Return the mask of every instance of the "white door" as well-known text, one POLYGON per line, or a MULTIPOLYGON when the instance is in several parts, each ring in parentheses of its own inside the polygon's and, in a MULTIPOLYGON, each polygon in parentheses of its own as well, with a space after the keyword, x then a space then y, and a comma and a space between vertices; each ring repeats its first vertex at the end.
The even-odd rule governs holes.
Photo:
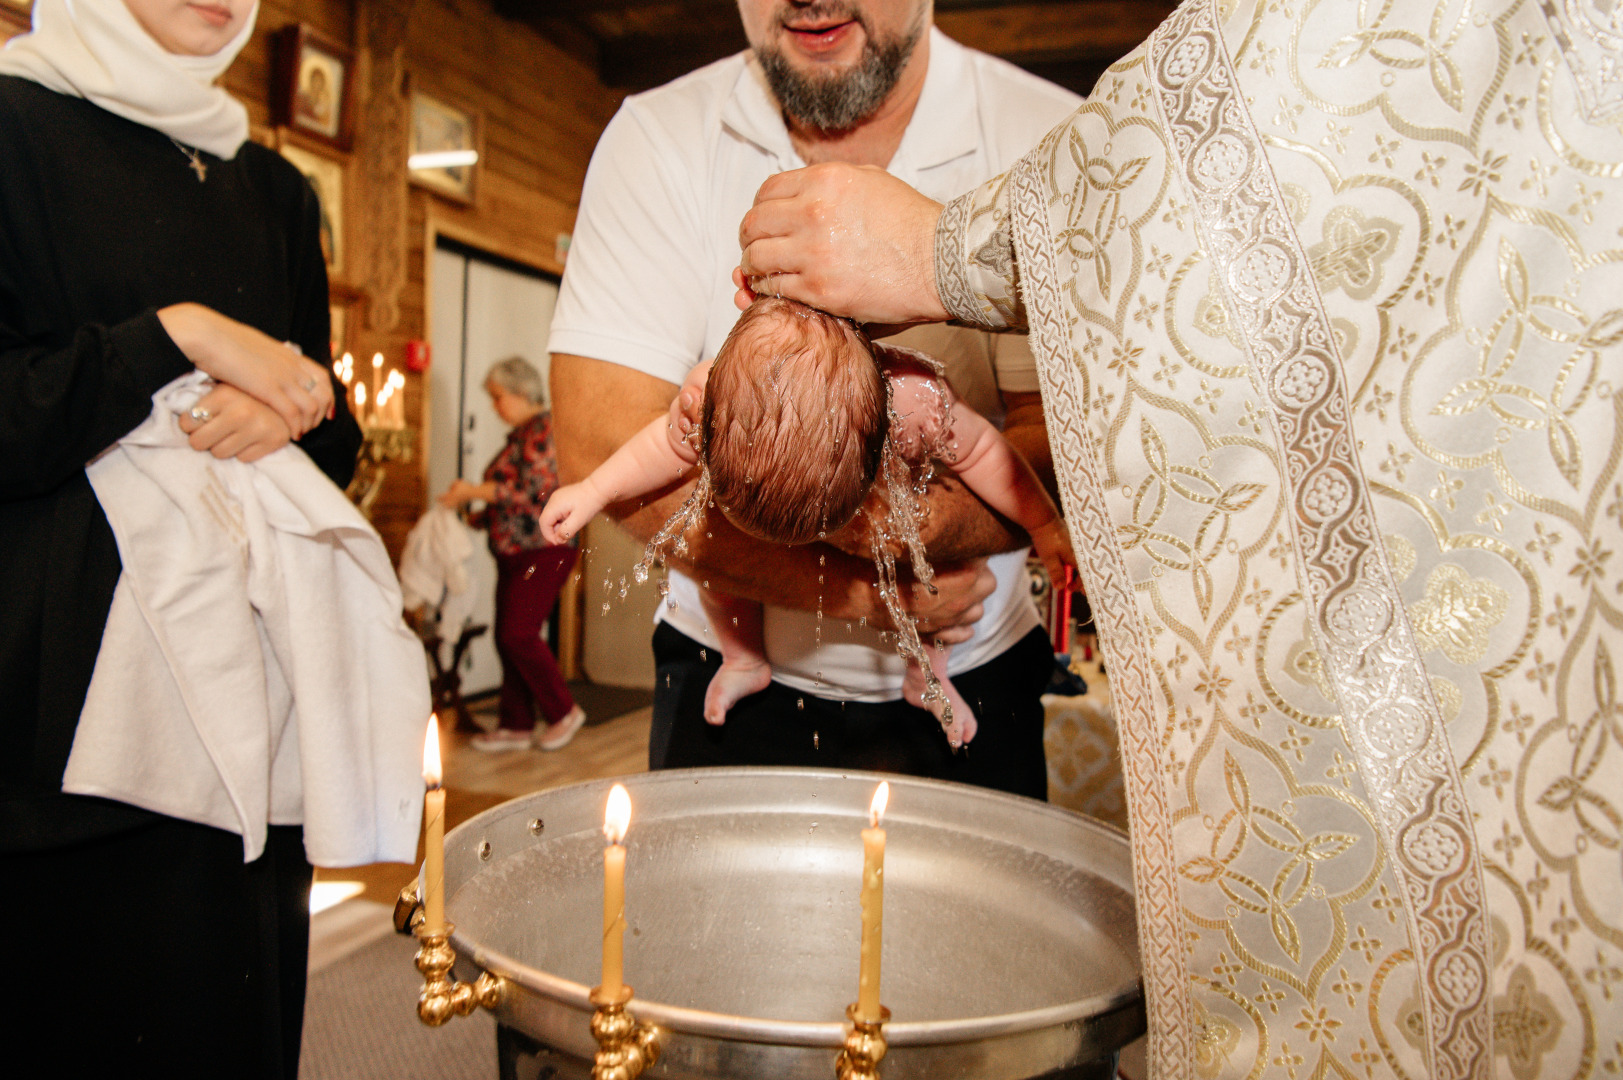
MULTIPOLYGON (((558 289, 555 281, 536 272, 492 259, 473 250, 441 242, 432 259, 432 352, 427 473, 430 498, 441 494, 459 476, 477 484, 489 462, 506 442, 507 429, 494 412, 482 384, 491 365, 512 355, 524 356, 546 379, 549 367, 546 344, 558 289)), ((474 560, 475 622, 491 628, 471 646, 462 663, 463 693, 467 697, 500 687, 500 666, 493 641, 495 560, 481 543, 474 560)))

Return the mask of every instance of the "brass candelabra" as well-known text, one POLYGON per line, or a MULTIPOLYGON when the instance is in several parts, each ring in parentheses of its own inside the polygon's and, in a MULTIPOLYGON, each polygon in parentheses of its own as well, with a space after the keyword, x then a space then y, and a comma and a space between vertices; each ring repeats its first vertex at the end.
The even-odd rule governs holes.
POLYGON ((891 1016, 889 1008, 881 1007, 881 1018, 877 1021, 862 1020, 857 1015, 857 1005, 853 1003, 845 1010, 852 1027, 847 1033, 843 1047, 836 1061, 836 1080, 879 1080, 878 1064, 888 1050, 882 1029, 891 1016))
POLYGON ((595 1008, 590 1027, 599 1049, 593 1062, 592 1080, 634 1080, 657 1061, 661 1050, 658 1029, 650 1025, 639 1023, 626 1008, 633 995, 631 986, 622 986, 619 993, 612 996, 605 994, 602 987, 593 988, 589 997, 595 1008))
POLYGON ((393 462, 410 462, 416 442, 416 432, 410 429, 381 427, 374 425, 363 425, 363 440, 354 476, 346 492, 351 501, 370 519, 371 510, 385 480, 388 465, 393 462))
POLYGON ((419 997, 417 1014, 423 1024, 433 1027, 442 1026, 455 1015, 468 1016, 480 1006, 493 1010, 501 1001, 505 988, 505 980, 483 971, 473 983, 458 982, 450 972, 457 958, 448 938, 455 927, 448 922, 441 927, 428 928, 413 885, 409 885, 401 891, 396 903, 395 926, 400 933, 414 933, 422 943, 415 957, 415 965, 425 978, 419 997))

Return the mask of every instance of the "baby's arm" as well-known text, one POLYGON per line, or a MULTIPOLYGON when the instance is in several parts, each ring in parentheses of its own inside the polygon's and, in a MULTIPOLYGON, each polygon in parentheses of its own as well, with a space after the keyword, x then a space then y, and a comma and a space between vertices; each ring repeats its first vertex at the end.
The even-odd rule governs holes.
POLYGON ((692 427, 693 410, 701 397, 709 369, 709 362, 696 367, 672 403, 669 415, 650 421, 581 482, 559 488, 543 508, 540 518, 541 531, 549 544, 565 543, 607 505, 644 494, 681 478, 697 461, 697 455, 687 436, 692 427))
POLYGON ((1065 523, 1029 464, 988 420, 958 400, 951 409, 952 437, 949 446, 957 455, 948 463, 967 487, 995 511, 1014 521, 1028 532, 1038 555, 1053 580, 1062 580, 1064 565, 1076 565, 1065 523))

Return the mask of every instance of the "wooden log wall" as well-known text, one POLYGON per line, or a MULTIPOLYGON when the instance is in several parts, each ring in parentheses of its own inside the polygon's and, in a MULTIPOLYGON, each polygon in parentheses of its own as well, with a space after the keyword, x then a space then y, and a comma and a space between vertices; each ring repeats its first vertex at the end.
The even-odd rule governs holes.
MULTIPOLYGON (((333 274, 334 302, 344 312, 345 346, 360 360, 382 351, 390 365, 403 370, 407 342, 429 340, 427 268, 436 235, 445 235, 518 262, 557 273, 556 237, 570 231, 590 153, 624 93, 605 88, 587 63, 555 46, 529 26, 497 16, 490 0, 262 0, 255 35, 223 80, 225 86, 248 106, 254 139, 276 147, 286 142, 338 163, 343 170, 343 265, 333 274), (300 22, 355 56, 356 127, 350 151, 338 151, 272 125, 273 37, 283 27, 300 22), (463 203, 411 184, 389 120, 406 116, 406 96, 414 87, 477 117, 482 126, 482 153, 471 203, 463 203), (395 109, 375 95, 398 95, 395 109)), ((394 466, 371 512, 374 521, 396 559, 412 523, 428 503, 422 452, 407 466, 394 466)), ((407 426, 420 432, 419 452, 435 434, 423 430, 425 377, 408 373, 404 402, 407 426)), ((0 42, 26 27, 26 12, 18 0, 0 0, 0 42)))

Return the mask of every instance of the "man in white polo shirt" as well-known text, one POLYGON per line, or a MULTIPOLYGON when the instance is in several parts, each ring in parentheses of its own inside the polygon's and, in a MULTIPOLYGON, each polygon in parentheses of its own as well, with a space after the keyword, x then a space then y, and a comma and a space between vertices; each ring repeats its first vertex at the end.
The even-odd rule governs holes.
MULTIPOLYGON (((1000 173, 1080 103, 1071 93, 953 42, 931 26, 931 0, 740 0, 749 50, 626 101, 593 153, 549 343, 557 447, 564 481, 578 481, 651 418, 663 414, 691 367, 714 356, 737 317, 731 273, 738 260, 737 228, 760 183, 779 172, 830 159, 882 167, 938 199, 950 198, 1000 173)), ((650 767, 765 763, 879 769, 971 782, 1041 798, 1046 795, 1041 696, 1053 660, 1026 593, 1025 539, 949 478, 933 484, 925 540, 938 573, 937 593, 914 586, 907 599, 923 630, 953 643, 951 677, 980 720, 967 754, 952 755, 934 717, 901 701, 903 663, 881 633, 886 622, 871 561, 824 545, 789 548, 763 544, 736 531, 718 514, 709 515, 672 571, 670 597, 654 636, 657 675, 650 767), (763 602, 772 687, 737 704, 719 728, 704 724, 701 703, 720 656, 698 600, 699 582, 763 602)), ((996 422, 1045 478, 1052 476, 1033 360, 1023 338, 934 326, 897 338, 942 358, 957 394, 996 422)), ((631 533, 645 540, 674 512, 691 487, 682 484, 638 505, 610 508, 631 533)))

